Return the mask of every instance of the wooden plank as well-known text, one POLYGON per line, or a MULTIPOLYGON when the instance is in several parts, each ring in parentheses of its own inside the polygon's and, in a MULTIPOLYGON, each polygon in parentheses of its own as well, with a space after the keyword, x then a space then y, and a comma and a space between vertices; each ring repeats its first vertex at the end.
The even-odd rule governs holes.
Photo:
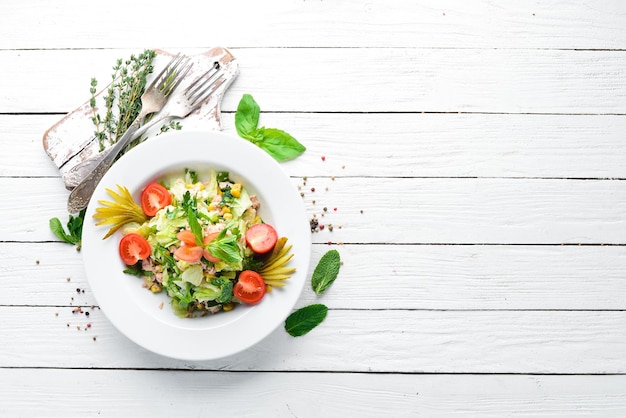
MULTIPOLYGON (((624 269, 626 262, 626 247, 596 246, 447 246, 345 245, 332 247, 339 251, 343 262, 340 276, 324 295, 323 302, 332 309, 419 309, 533 310, 579 310, 626 309, 622 288, 626 288, 624 269)), ((0 243, 3 263, 0 273, 3 290, 0 294, 0 305, 21 305, 56 306, 72 311, 71 305, 89 306, 98 304, 92 294, 84 271, 82 257, 69 245, 58 243, 0 243)), ((329 248, 325 245, 314 245, 312 249, 312 262, 307 277, 311 276, 316 263, 329 248)), ((297 306, 314 303, 320 299, 307 284, 297 306)))
MULTIPOLYGON (((358 176, 473 177, 513 177, 626 178, 626 165, 624 161, 626 145, 622 135, 626 130, 626 116, 604 115, 505 115, 483 114, 336 114, 314 113, 268 113, 261 114, 261 124, 270 127, 277 127, 289 132, 307 146, 307 152, 296 159, 282 164, 286 171, 293 176, 358 176), (380 146, 383 141, 391 140, 389 146, 380 146)), ((0 136, 0 148, 11 148, 13 152, 0 154, 0 176, 57 176, 58 172, 42 150, 41 139, 44 131, 59 119, 59 115, 0 115, 0 131, 12 133, 0 136)), ((236 136, 233 113, 225 113, 222 118, 224 132, 236 136)))
POLYGON ((464 375, 460 376, 321 373, 241 373, 163 370, 143 371, 103 370, 5 369, 0 387, 0 414, 7 416, 124 416, 131 415, 136 417, 175 416, 188 408, 203 414, 212 411, 226 411, 235 416, 312 417, 326 416, 393 417, 426 416, 432 417, 457 415, 491 417, 507 415, 568 416, 618 416, 626 414, 626 376, 560 376, 464 375), (168 396, 156 396, 166 385, 168 396), (324 401, 311 402, 311 398, 324 401))
MULTIPOLYGON (((313 235, 313 242, 356 243, 437 244, 623 244, 626 233, 626 221, 623 216, 626 199, 626 182, 611 180, 495 179, 352 178, 345 177, 333 179, 325 178, 292 179, 303 192, 307 212, 311 219, 314 215, 326 226, 324 230, 313 235), (383 226, 374 233, 372 227, 383 226)), ((47 241, 56 239, 48 228, 49 218, 58 217, 66 221, 66 202, 68 193, 59 178, 0 178, 0 189, 13 198, 5 204, 4 215, 0 220, 0 241, 47 241)))
MULTIPOLYGON (((243 49, 230 48, 231 52, 240 63, 241 73, 224 97, 223 110, 234 111, 243 93, 252 93, 266 111, 333 112, 450 112, 626 114, 626 75, 622 70, 626 65, 626 55, 618 51, 605 51, 508 49, 331 48, 243 49)), ((89 84, 91 77, 108 81, 112 63, 139 50, 54 50, 0 50, 0 61, 5 63, 0 81, 0 113, 69 112, 89 98, 89 84)), ((203 50, 190 48, 182 51, 196 54, 203 50)))
POLYGON ((100 11, 97 20, 103 24, 94 25, 93 10, 77 0, 69 1, 61 8, 41 0, 31 0, 2 4, 0 15, 4 17, 0 48, 117 48, 132 45, 182 45, 205 46, 208 41, 216 45, 251 47, 337 47, 401 47, 421 46, 443 48, 457 47, 514 48, 623 48, 624 26, 626 11, 622 2, 596 0, 581 2, 544 1, 538 4, 508 2, 504 5, 496 5, 486 0, 468 3, 462 0, 448 0, 441 2, 398 0, 366 3, 355 0, 336 2, 311 1, 295 2, 284 0, 268 2, 238 1, 235 7, 229 2, 212 5, 211 15, 221 17, 213 20, 202 8, 201 1, 183 0, 176 4, 186 18, 174 22, 172 30, 156 31, 151 24, 162 21, 163 13, 160 7, 147 7, 143 4, 112 0, 109 7, 100 11), (231 22, 237 22, 235 30, 231 22))
MULTIPOLYGON (((11 320, 0 322, 0 367, 48 367, 52 364, 59 368, 159 368, 225 370, 372 372, 397 373, 467 373, 626 374, 626 331, 623 325, 626 315, 625 311, 482 311, 348 310, 331 310, 323 323, 307 335, 297 338, 291 337, 280 327, 258 344, 245 352, 220 360, 196 362, 169 359, 146 351, 115 330, 100 310, 83 307, 89 316, 56 307, 0 307, 0 315, 11 320), (45 341, 45 351, 40 345, 45 341)), ((390 310, 395 302, 390 301, 390 310)))

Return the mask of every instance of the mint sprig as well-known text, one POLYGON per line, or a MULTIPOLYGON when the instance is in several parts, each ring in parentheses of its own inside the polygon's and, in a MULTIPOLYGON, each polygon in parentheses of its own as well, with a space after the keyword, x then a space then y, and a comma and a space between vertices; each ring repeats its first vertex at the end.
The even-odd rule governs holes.
POLYGON ((239 136, 253 143, 268 153, 275 159, 280 162, 290 160, 295 158, 304 152, 306 148, 292 136, 286 132, 279 129, 273 128, 258 127, 260 115, 260 108, 258 104, 250 94, 244 94, 238 105, 235 117, 235 126, 239 136))
MULTIPOLYGON (((299 309, 290 314, 285 321, 285 330, 292 336, 296 337, 304 335, 320 324, 326 317, 329 308, 323 304, 312 304, 299 309)), ((321 295, 335 280, 338 274, 341 262, 338 250, 330 250, 322 256, 315 269, 311 281, 313 289, 317 295, 321 295)))

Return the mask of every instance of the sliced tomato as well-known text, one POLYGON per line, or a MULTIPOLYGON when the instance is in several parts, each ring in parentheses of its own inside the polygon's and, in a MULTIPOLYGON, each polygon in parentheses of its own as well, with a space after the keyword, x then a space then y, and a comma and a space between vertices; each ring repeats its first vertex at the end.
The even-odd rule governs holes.
POLYGON ((141 203, 144 213, 148 216, 155 216, 159 210, 171 204, 172 198, 168 190, 163 186, 157 183, 150 183, 143 191, 141 195, 141 203))
POLYGON ((263 278, 256 272, 249 270, 240 272, 237 283, 233 286, 233 292, 234 296, 241 301, 248 304, 254 304, 259 302, 264 296, 266 292, 266 287, 263 278))
MULTIPOLYGON (((214 263, 221 262, 222 260, 214 256, 205 248, 203 254, 205 259, 214 263)), ((204 238, 204 245, 205 247, 219 235, 219 232, 214 232, 216 233, 211 233, 206 235, 204 238)))
POLYGON ((123 262, 128 265, 133 265, 139 261, 145 259, 151 255, 151 247, 147 240, 137 233, 128 233, 120 240, 119 247, 119 252, 123 262))
POLYGON ((178 239, 186 245, 190 246, 194 246, 198 244, 196 244, 195 235, 189 230, 181 230, 176 234, 176 238, 178 239))
POLYGON ((202 247, 198 246, 193 246, 183 245, 174 251, 174 256, 178 259, 192 264, 200 261, 203 255, 203 251, 202 247))
POLYGON ((273 249, 276 244, 278 238, 276 230, 271 225, 262 223, 260 224, 256 224, 250 227, 246 232, 245 237, 247 245, 257 254, 263 254, 268 252, 273 249))

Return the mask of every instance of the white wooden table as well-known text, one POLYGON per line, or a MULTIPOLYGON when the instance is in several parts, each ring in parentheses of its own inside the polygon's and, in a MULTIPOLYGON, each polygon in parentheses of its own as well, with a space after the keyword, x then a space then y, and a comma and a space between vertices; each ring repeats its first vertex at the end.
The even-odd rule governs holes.
POLYGON ((252 416, 283 417, 444 416, 456 413, 477 416, 625 416, 626 412, 626 2, 615 0, 518 2, 464 1, 231 1, 208 5, 183 0, 169 6, 113 0, 96 6, 84 1, 55 2, 25 0, 0 4, 0 185, 3 195, 0 223, 0 416, 252 416), (241 71, 223 101, 223 131, 234 135, 234 110, 243 93, 251 93, 262 107, 262 124, 287 130, 308 147, 306 154, 283 166, 296 184, 307 176, 306 205, 311 215, 331 207, 325 222, 343 226, 313 234, 311 270, 324 252, 336 247, 344 262, 338 280, 321 298, 306 287, 297 307, 320 301, 331 309, 324 323, 304 337, 292 338, 281 328, 248 351, 226 359, 206 362, 177 361, 150 353, 121 335, 107 320, 90 291, 79 252, 56 239, 47 226, 51 216, 65 220, 67 192, 40 139, 47 128, 88 98, 90 77, 107 80, 114 60, 150 48, 196 53, 213 46, 227 47, 239 60, 241 71), (88 318, 71 312, 76 305, 95 307, 88 318))

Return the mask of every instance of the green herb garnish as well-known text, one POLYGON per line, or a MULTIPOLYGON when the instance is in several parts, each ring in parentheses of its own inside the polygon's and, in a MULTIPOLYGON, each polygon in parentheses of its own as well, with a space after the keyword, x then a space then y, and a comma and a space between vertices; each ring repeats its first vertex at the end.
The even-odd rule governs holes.
POLYGON ((69 244, 76 245, 80 249, 82 235, 82 231, 86 209, 82 209, 77 216, 70 215, 67 224, 67 233, 58 217, 53 218, 49 220, 49 225, 52 232, 60 239, 64 242, 69 244))
POLYGON ((245 93, 239 103, 235 116, 235 125, 239 136, 253 143, 270 154, 274 158, 278 161, 286 161, 295 158, 304 152, 306 148, 287 132, 273 128, 258 127, 260 112, 260 108, 252 96, 245 93))
POLYGON ((291 336, 296 337, 304 335, 321 323, 327 315, 328 309, 324 304, 312 304, 299 309, 290 314, 285 321, 285 329, 291 336))
POLYGON ((219 259, 228 263, 237 263, 243 260, 237 241, 238 241, 237 234, 226 235, 227 229, 229 228, 224 228, 215 239, 210 242, 206 248, 214 256, 219 259))
POLYGON ((340 266, 340 256, 337 250, 330 250, 322 256, 313 273, 311 281, 314 292, 319 295, 323 293, 335 280, 339 272, 340 266))
POLYGON ((196 245, 202 246, 204 242, 203 229, 198 220, 197 215, 197 202, 195 198, 191 198, 189 190, 187 191, 183 197, 182 207, 186 210, 187 219, 191 230, 195 238, 196 245))

